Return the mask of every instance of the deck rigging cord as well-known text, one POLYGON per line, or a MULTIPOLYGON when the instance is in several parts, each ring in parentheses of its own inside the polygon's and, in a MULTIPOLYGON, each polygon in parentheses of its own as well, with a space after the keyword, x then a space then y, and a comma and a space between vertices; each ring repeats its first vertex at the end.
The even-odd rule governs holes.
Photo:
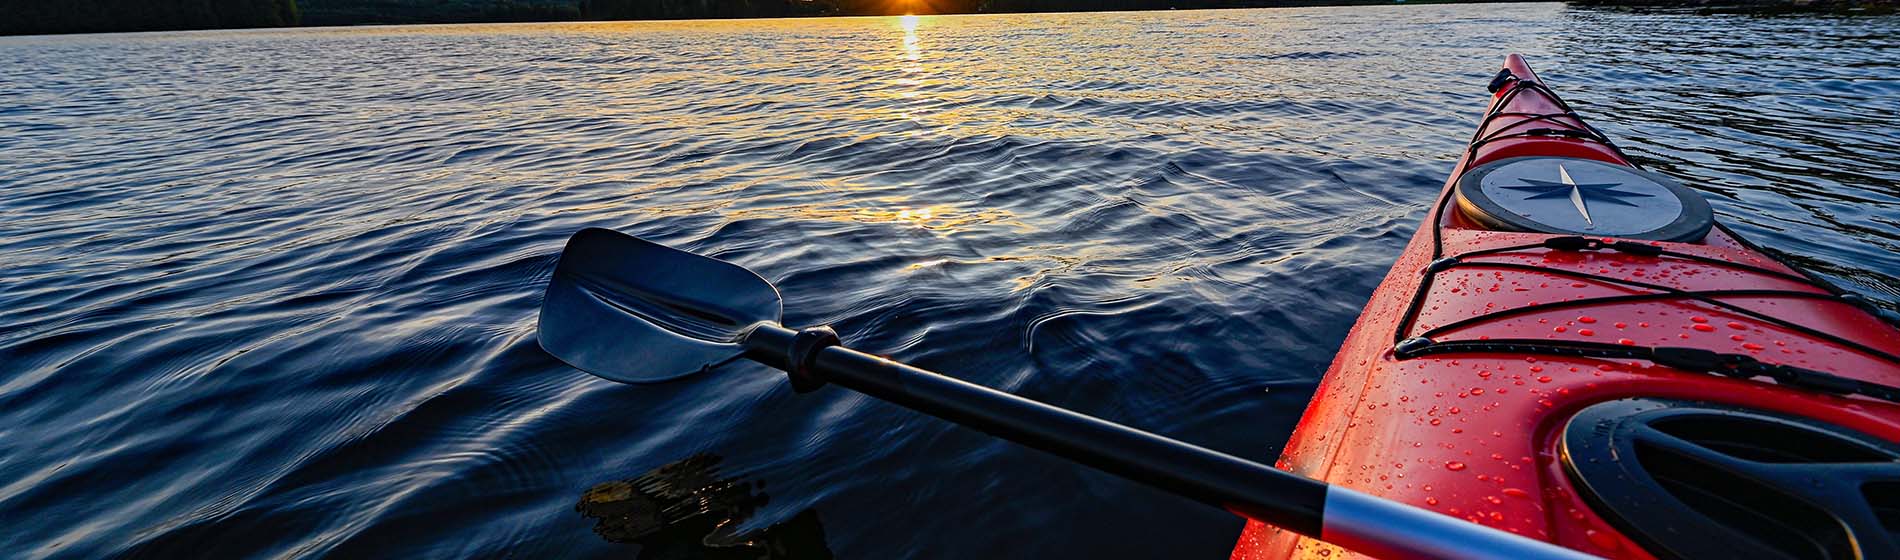
MULTIPOLYGON (((1749 355, 1721 353, 1703 349, 1534 339, 1433 340, 1434 336, 1496 320, 1550 309, 1647 300, 1689 299, 1863 353, 1890 363, 1900 364, 1900 356, 1846 338, 1718 299, 1725 297, 1787 297, 1841 301, 1867 311, 1886 322, 1894 321, 1871 303, 1785 261, 1778 253, 1753 245, 1718 223, 1714 227, 1748 248, 1760 251, 1795 273, 1673 250, 1642 242, 1559 235, 1531 243, 1474 250, 1450 256, 1444 254, 1442 216, 1454 194, 1446 188, 1428 217, 1432 257, 1394 333, 1394 354, 1401 360, 1443 353, 1523 353, 1615 359, 1637 359, 1677 369, 1743 379, 1767 377, 1783 385, 1841 395, 1856 394, 1900 404, 1900 387, 1867 382, 1806 368, 1763 362, 1749 355), (1651 291, 1647 293, 1585 298, 1539 303, 1494 311, 1413 332, 1420 312, 1438 274, 1464 266, 1526 271, 1651 291), (1526 263, 1472 260, 1477 257, 1502 256, 1533 250, 1576 252, 1609 251, 1659 259, 1676 259, 1724 267, 1805 285, 1816 290, 1684 290, 1658 284, 1526 263)), ((1481 120, 1457 171, 1457 177, 1471 170, 1479 148, 1494 141, 1516 138, 1561 137, 1601 144, 1633 168, 1643 169, 1600 131, 1587 123, 1553 91, 1539 82, 1522 80, 1505 69, 1493 79, 1488 89, 1495 94, 1504 89, 1494 107, 1505 107, 1522 91, 1535 91, 1555 102, 1559 113, 1491 111, 1481 120), (1487 133, 1494 120, 1504 117, 1521 119, 1487 133), (1525 128, 1535 122, 1554 127, 1525 128)))

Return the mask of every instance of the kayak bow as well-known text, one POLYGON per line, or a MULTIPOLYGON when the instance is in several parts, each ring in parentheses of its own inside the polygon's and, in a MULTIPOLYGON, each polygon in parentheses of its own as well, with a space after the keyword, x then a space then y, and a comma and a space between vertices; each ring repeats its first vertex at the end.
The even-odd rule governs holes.
MULTIPOLYGON (((1777 259, 1719 224, 1700 195, 1665 176, 1643 170, 1539 81, 1522 58, 1512 54, 1492 84, 1492 105, 1425 221, 1369 302, 1323 379, 1278 464, 1289 471, 1463 520, 1610 557, 1900 557, 1891 531, 1900 493, 1900 332, 1865 301, 1777 259)), ((1236 560, 1346 555, 1333 545, 1250 521, 1233 553, 1236 560)))

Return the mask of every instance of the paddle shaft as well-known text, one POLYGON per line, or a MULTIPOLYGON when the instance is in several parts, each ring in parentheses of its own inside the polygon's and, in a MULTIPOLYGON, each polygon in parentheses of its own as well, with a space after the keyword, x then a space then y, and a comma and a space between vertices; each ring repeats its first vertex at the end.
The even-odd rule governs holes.
MULTIPOLYGON (((1592 558, 1579 552, 1312 480, 1244 459, 1156 435, 839 346, 830 346, 811 354, 810 373, 837 385, 1189 498, 1250 518, 1381 558, 1497 558, 1503 560, 1551 558, 1592 558)), ((745 338, 746 357, 790 372, 789 354, 795 331, 775 325, 760 325, 745 338)))

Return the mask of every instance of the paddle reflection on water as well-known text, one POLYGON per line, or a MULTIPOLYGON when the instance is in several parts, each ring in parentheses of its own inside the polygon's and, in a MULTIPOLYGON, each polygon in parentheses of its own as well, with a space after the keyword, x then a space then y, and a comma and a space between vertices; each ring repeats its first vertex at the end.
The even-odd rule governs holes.
POLYGON ((755 531, 741 531, 740 526, 768 501, 763 482, 749 482, 740 477, 722 478, 719 471, 722 456, 700 453, 659 467, 635 478, 598 484, 583 493, 575 509, 583 515, 598 521, 594 532, 609 542, 640 544, 642 560, 706 559, 763 560, 832 558, 816 510, 807 509, 783 522, 755 531))

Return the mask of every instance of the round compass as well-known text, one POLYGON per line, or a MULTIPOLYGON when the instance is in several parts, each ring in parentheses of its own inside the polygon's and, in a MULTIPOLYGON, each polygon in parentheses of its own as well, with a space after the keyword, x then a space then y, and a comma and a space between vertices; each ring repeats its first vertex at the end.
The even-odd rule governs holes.
POLYGON ((1555 157, 1526 157, 1501 160, 1472 169, 1459 178, 1455 193, 1461 210, 1473 220, 1493 229, 1670 241, 1693 241, 1705 236, 1714 223, 1710 207, 1699 194, 1662 175, 1625 166, 1583 159, 1555 157))

